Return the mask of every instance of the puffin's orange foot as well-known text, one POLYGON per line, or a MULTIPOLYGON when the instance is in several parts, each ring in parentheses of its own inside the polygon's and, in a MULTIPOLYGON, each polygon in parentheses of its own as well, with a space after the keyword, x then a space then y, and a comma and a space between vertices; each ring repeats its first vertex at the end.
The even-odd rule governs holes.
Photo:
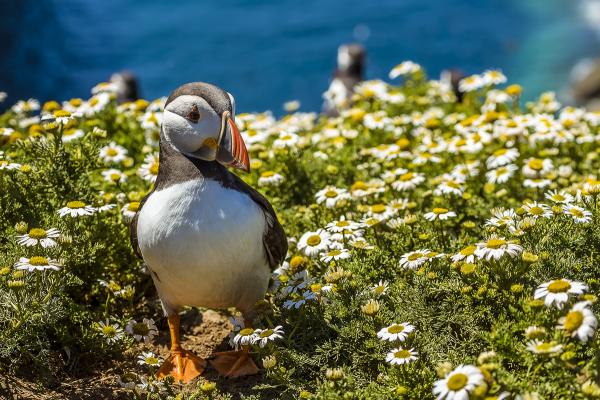
POLYGON ((214 358, 210 360, 210 364, 217 370, 220 375, 231 378, 258 374, 259 369, 250 356, 248 350, 231 351, 219 352, 213 354, 214 358))
POLYGON ((156 376, 161 380, 167 376, 173 376, 176 382, 180 382, 187 383, 202 374, 206 366, 206 361, 198 357, 191 352, 183 349, 182 351, 172 352, 170 356, 165 360, 157 372, 156 376))

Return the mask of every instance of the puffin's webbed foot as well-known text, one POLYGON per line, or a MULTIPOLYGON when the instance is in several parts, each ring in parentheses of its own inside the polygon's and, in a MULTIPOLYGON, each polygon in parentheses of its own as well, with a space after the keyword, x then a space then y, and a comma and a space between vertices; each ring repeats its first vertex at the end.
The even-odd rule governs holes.
POLYGON ((245 346, 242 350, 218 352, 213 354, 214 358, 208 361, 217 370, 220 375, 230 378, 233 378, 250 375, 254 375, 258 373, 259 369, 249 354, 249 348, 245 346))
POLYGON ((162 379, 169 375, 174 377, 175 381, 185 383, 189 382, 203 373, 206 366, 206 361, 193 354, 192 352, 185 350, 179 351, 172 351, 170 355, 163 363, 157 372, 156 376, 160 379, 162 379))

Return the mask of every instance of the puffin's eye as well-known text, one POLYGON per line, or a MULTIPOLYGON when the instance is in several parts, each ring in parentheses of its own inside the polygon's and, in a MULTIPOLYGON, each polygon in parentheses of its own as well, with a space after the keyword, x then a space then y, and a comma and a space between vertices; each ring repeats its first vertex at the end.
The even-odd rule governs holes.
POLYGON ((186 117, 189 121, 193 123, 197 123, 199 121, 200 117, 200 113, 196 105, 193 106, 193 107, 188 113, 186 117))

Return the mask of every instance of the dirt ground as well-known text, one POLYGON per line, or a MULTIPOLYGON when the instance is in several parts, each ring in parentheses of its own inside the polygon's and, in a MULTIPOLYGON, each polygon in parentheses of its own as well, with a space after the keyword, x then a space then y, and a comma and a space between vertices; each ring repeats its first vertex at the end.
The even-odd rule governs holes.
MULTIPOLYGON (((67 378, 61 381, 57 387, 51 389, 43 387, 19 377, 11 376, 0 376, 0 399, 15 400, 99 400, 104 399, 111 400, 130 399, 132 396, 118 385, 118 377, 125 372, 130 371, 141 373, 145 372, 144 367, 137 365, 134 356, 142 351, 141 347, 125 354, 125 360, 117 361, 93 371, 85 371, 87 375, 76 378, 67 378)), ((221 314, 214 311, 206 311, 188 310, 182 317, 181 329, 183 346, 203 358, 208 358, 214 351, 229 350, 228 335, 232 327, 227 318, 221 314)), ((220 390, 232 394, 234 398, 239 398, 240 393, 248 393, 253 386, 260 382, 261 375, 230 380, 219 378, 215 371, 208 367, 203 376, 212 381, 216 381, 220 390)), ((169 337, 165 318, 158 322, 160 334, 152 350, 164 359, 169 353, 169 337)), ((180 388, 186 392, 195 386, 193 382, 180 388)))

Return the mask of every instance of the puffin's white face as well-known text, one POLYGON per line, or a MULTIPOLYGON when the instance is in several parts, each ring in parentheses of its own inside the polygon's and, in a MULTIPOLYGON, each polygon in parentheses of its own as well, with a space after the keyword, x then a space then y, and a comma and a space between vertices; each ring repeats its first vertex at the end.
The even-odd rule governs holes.
POLYGON ((184 154, 207 161, 217 161, 224 165, 234 167, 249 172, 249 157, 242 137, 234 121, 235 103, 232 95, 228 93, 231 103, 231 110, 224 111, 222 115, 218 115, 205 99, 199 96, 191 95, 180 95, 168 104, 164 110, 162 127, 165 138, 175 149, 184 154))
POLYGON ((168 104, 164 111, 163 118, 163 131, 168 141, 178 150, 183 153, 208 160, 214 160, 216 156, 217 144, 219 141, 222 128, 222 119, 202 97, 190 95, 181 95, 168 104), (199 151, 202 154, 194 154, 199 151))

